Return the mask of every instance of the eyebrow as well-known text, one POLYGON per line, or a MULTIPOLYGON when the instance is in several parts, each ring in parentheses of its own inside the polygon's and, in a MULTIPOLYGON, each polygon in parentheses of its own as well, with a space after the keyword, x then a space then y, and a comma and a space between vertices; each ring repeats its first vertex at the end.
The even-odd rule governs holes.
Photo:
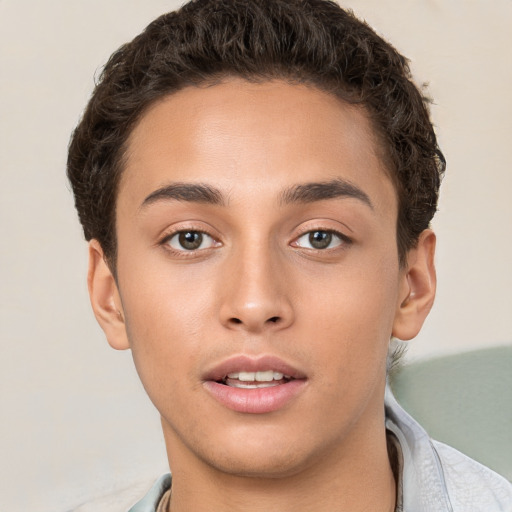
MULTIPOLYGON (((303 203, 310 203, 318 201, 345 197, 358 199, 368 206, 373 210, 373 205, 368 195, 357 186, 343 179, 338 178, 323 182, 313 182, 295 185, 284 190, 280 195, 280 204, 303 203)), ((218 189, 208 184, 194 183, 172 183, 154 191, 147 196, 142 203, 141 208, 162 200, 173 200, 225 206, 226 202, 223 193, 218 189)))
POLYGON ((368 195, 358 187, 348 181, 338 178, 332 180, 323 182, 314 182, 295 185, 282 192, 280 199, 283 204, 298 203, 310 203, 323 200, 333 199, 346 197, 356 199, 363 202, 373 210, 374 207, 368 195))
POLYGON ((145 207, 156 202, 163 200, 172 200, 203 203, 217 205, 224 205, 225 201, 222 193, 217 189, 207 184, 195 183, 172 183, 154 191, 146 197, 142 203, 141 207, 145 207))

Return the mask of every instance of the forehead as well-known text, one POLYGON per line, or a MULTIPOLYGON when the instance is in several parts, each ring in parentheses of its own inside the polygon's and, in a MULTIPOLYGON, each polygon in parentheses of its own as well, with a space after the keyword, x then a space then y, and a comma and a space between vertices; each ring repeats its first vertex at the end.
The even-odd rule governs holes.
POLYGON ((313 87, 291 84, 280 81, 253 83, 240 79, 234 79, 209 87, 189 87, 166 97, 152 105, 142 117, 132 132, 127 144, 126 163, 119 189, 119 201, 140 202, 154 190, 171 182, 210 182, 230 195, 272 194, 295 183, 325 181, 341 178, 362 187, 383 208, 396 208, 394 190, 382 159, 374 130, 363 108, 347 104, 334 96, 313 87))

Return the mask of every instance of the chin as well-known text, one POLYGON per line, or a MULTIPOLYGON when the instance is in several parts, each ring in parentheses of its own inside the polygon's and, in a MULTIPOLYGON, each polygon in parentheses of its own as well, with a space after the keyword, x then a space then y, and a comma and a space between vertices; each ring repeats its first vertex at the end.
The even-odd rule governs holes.
POLYGON ((313 445, 308 447, 303 441, 308 437, 301 437, 302 442, 292 436, 283 437, 269 432, 266 438, 260 436, 258 440, 253 435, 250 441, 249 435, 243 438, 232 436, 230 440, 219 440, 216 446, 222 447, 222 450, 209 450, 200 455, 209 465, 226 474, 234 476, 258 478, 280 478, 292 476, 299 473, 312 464, 315 458, 314 454, 321 450, 319 446, 316 451, 313 445))
POLYGON ((261 452, 257 457, 250 455, 242 457, 240 453, 233 454, 233 458, 225 453, 221 458, 210 462, 212 466, 226 474, 241 477, 265 479, 276 479, 288 477, 298 474, 307 466, 307 462, 303 460, 295 454, 293 458, 284 455, 276 455, 275 451, 262 456, 261 452))

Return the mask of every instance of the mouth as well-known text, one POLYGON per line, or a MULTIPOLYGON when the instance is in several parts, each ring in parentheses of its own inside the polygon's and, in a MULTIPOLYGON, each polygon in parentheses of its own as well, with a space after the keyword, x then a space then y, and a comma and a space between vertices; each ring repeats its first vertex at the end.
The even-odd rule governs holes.
POLYGON ((272 387, 281 385, 291 381, 294 378, 281 372, 270 369, 271 370, 257 371, 253 372, 249 371, 232 372, 226 375, 219 383, 235 388, 246 389, 258 389, 272 387))
POLYGON ((250 386, 268 387, 286 383, 293 380, 300 379, 305 379, 306 375, 300 370, 276 356, 266 355, 255 357, 243 354, 229 358, 214 366, 203 374, 203 381, 212 381, 233 387, 245 387, 250 389, 250 386))
POLYGON ((305 374, 280 359, 273 356, 266 356, 255 358, 243 355, 230 358, 218 365, 205 375, 203 382, 204 387, 213 398, 222 405, 237 412, 258 414, 272 412, 281 409, 291 402, 304 390, 307 379, 305 374))

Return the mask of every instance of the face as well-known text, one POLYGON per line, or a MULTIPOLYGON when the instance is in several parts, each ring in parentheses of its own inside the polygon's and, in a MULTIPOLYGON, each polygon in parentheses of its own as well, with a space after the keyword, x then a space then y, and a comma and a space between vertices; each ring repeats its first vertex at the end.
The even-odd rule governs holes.
MULTIPOLYGON (((127 161, 118 192, 117 213, 118 247, 116 303, 140 378, 161 415, 171 466, 193 461, 227 473, 246 475, 289 475, 363 447, 381 425, 387 347, 407 286, 406 273, 399 268, 396 239, 397 199, 380 157, 366 113, 314 88, 277 82, 252 84, 237 79, 207 88, 188 88, 156 103, 141 119, 129 139, 127 161)), ((109 339, 118 348, 124 343, 109 339)))

